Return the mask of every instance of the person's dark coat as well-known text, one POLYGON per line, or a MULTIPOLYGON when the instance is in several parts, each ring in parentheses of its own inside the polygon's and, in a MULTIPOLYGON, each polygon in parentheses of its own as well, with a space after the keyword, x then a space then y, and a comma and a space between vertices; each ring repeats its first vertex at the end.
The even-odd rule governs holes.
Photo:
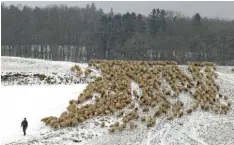
POLYGON ((23 129, 24 135, 26 135, 26 130, 28 126, 28 123, 26 119, 24 119, 21 124, 21 126, 23 129))

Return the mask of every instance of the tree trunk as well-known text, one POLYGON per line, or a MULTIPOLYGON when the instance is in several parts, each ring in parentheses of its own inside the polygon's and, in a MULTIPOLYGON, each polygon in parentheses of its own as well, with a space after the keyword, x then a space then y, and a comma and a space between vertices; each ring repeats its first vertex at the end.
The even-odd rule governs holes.
POLYGON ((13 55, 12 54, 11 50, 12 46, 13 45, 10 45, 9 50, 9 56, 13 55))
POLYGON ((52 60, 57 61, 58 59, 59 53, 59 49, 58 51, 59 47, 57 45, 53 45, 51 46, 52 50, 52 60))
POLYGON ((50 59, 49 50, 49 46, 50 45, 46 44, 46 59, 49 60, 50 59))
POLYGON ((1 49, 1 56, 4 56, 4 52, 5 48, 2 44, 1 49))
POLYGON ((67 60, 70 61, 70 57, 71 45, 68 45, 68 51, 66 52, 68 52, 67 56, 67 60))
POLYGON ((65 61, 65 47, 64 45, 62 51, 63 49, 62 53, 63 51, 63 61, 65 61))
POLYGON ((79 46, 77 46, 75 47, 75 51, 74 60, 72 61, 77 62, 78 52, 79 46))
POLYGON ((29 45, 28 48, 28 57, 31 58, 32 52, 32 45, 29 45))
POLYGON ((78 62, 82 60, 83 54, 83 46, 79 46, 78 51, 79 55, 78 56, 78 62))

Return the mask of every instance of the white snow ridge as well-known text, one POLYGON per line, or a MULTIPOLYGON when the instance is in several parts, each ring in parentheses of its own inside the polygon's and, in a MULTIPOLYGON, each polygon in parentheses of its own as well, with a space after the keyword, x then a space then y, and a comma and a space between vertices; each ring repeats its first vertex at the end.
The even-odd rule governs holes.
MULTIPOLYGON (((43 74, 47 76, 54 77, 55 82, 52 84, 48 84, 43 81, 29 77, 26 85, 23 80, 15 79, 7 80, 1 82, 0 109, 1 118, 0 125, 0 144, 5 145, 74 145, 161 145, 234 145, 234 109, 233 104, 227 115, 217 114, 210 112, 206 112, 198 109, 189 115, 184 115, 183 117, 174 119, 169 121, 164 118, 158 118, 154 127, 149 129, 139 121, 137 129, 132 130, 127 129, 121 132, 117 132, 112 134, 108 133, 108 128, 101 128, 100 124, 103 119, 110 123, 118 121, 118 118, 110 115, 102 117, 98 117, 90 119, 76 127, 72 127, 56 130, 46 126, 41 122, 41 118, 49 116, 58 116, 65 110, 70 100, 76 99, 92 79, 83 77, 86 81, 72 83, 74 78, 70 70, 73 65, 78 65, 83 69, 87 68, 88 64, 80 64, 69 62, 59 62, 31 59, 12 57, 1 57, 1 61, 2 77, 8 74, 20 73, 21 74, 43 74), (29 125, 26 136, 24 136, 20 125, 23 118, 27 118, 29 125), (56 76, 66 77, 66 80, 62 81, 56 76)), ((227 95, 232 102, 234 102, 234 73, 230 72, 231 67, 218 66, 216 72, 219 75, 217 81, 220 86, 220 93, 227 95)), ((93 69, 93 77, 101 73, 93 69)), ((131 89, 140 89, 137 85, 133 83, 131 89)), ((183 99, 184 104, 190 103, 190 99, 183 99)), ((186 98, 183 93, 180 98, 186 98)), ((186 68, 186 66, 181 66, 181 68, 186 68)))

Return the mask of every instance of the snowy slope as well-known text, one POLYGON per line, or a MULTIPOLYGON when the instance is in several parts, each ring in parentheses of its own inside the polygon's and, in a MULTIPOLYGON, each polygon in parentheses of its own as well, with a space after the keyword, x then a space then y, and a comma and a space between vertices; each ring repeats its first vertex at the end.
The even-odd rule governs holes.
MULTIPOLYGON (((64 73, 68 73, 70 72, 70 68, 76 64, 76 63, 71 62, 57 61, 52 61, 37 59, 32 59, 16 57, 10 57, 2 56, 1 59, 1 70, 5 72, 45 72, 46 73, 51 72, 64 73)), ((87 64, 80 64, 78 65, 82 68, 87 67, 87 64)))
MULTIPOLYGON (((125 131, 121 133, 116 133, 112 135, 108 135, 102 136, 92 140, 85 144, 100 145, 98 144, 107 145, 111 144, 128 145, 126 144, 133 145, 131 144, 138 145, 196 145, 234 145, 234 108, 232 104, 232 108, 227 115, 223 115, 207 112, 205 112, 200 109, 198 109, 190 115, 186 115, 181 118, 176 118, 171 121, 166 120, 165 118, 161 118, 157 119, 156 126, 149 130, 143 125, 139 125, 137 129, 133 131, 125 131)), ((217 72, 219 76, 216 82, 221 86, 220 93, 229 96, 232 102, 234 102, 234 74, 230 71, 232 67, 227 67, 221 66, 217 68, 217 72)), ((178 97, 180 97, 184 104, 189 103, 190 100, 183 94, 178 97)), ((187 66, 180 66, 184 72, 187 66)))
MULTIPOLYGON (((176 118, 172 121, 168 121, 164 118, 157 119, 156 126, 148 130, 145 125, 138 123, 138 127, 132 131, 126 130, 121 133, 108 134, 107 128, 100 128, 100 123, 102 119, 107 120, 111 123, 116 121, 118 119, 111 116, 99 117, 89 120, 75 128, 67 128, 59 130, 52 130, 41 123, 40 120, 43 116, 58 115, 66 109, 69 100, 77 97, 87 84, 82 85, 79 84, 75 85, 32 86, 1 86, 0 109, 1 117, 0 143, 4 144, 19 145, 31 144, 34 145, 41 144, 52 145, 59 144, 63 145, 72 144, 103 145, 119 144, 120 145, 185 145, 221 145, 234 145, 234 107, 232 104, 232 108, 227 115, 219 115, 198 109, 190 115, 183 116, 182 118, 176 118), (20 125, 21 120, 25 117, 27 117, 29 121, 29 128, 27 137, 22 136, 20 125)), ((61 73, 70 73, 70 67, 75 63, 67 62, 56 62, 30 59, 2 57, 2 71, 7 72, 35 72, 50 73, 54 72, 61 73)), ((220 92, 225 95, 228 95, 230 99, 234 102, 234 74, 229 70, 233 67, 227 67, 221 66, 217 68, 218 77, 217 81, 221 88, 220 92)), ((180 96, 185 104, 191 101, 182 93, 180 96)), ((84 69, 88 64, 78 64, 84 69)), ((137 88, 137 84, 132 84, 132 89, 137 88)), ((181 66, 184 71, 188 66, 181 66)), ((95 72, 95 75, 99 74, 99 72, 95 72)))
POLYGON ((67 86, 63 85, 51 86, 34 86, 36 87, 28 86, 1 86, 1 92, 0 103, 1 101, 0 110, 0 114, 2 115, 1 119, 0 128, 0 132, 1 140, 9 140, 9 139, 22 137, 22 130, 19 125, 25 116, 28 120, 29 124, 28 132, 27 130, 29 136, 38 135, 39 131, 44 125, 40 121, 43 117, 47 116, 51 116, 53 115, 58 116, 65 110, 69 100, 76 98, 79 94, 87 86, 83 84, 81 85, 71 85, 67 86))
MULTIPOLYGON (((70 68, 76 64, 76 63, 69 62, 53 61, 48 61, 36 59, 31 59, 15 57, 2 57, 1 62, 1 71, 2 69, 1 76, 1 85, 7 86, 12 85, 10 86, 21 85, 40 85, 61 84, 66 84, 70 85, 77 84, 84 84, 89 82, 92 81, 93 76, 97 75, 95 70, 91 69, 93 72, 89 77, 85 77, 84 73, 81 77, 78 78, 74 72, 71 72, 70 68)), ((78 64, 81 68, 82 72, 83 71, 89 66, 86 64, 78 64)))

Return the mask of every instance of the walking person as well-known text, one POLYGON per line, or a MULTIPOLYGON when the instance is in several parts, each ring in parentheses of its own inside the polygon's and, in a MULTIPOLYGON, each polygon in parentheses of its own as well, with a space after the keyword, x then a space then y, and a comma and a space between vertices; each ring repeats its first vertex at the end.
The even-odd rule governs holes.
POLYGON ((26 130, 28 126, 28 123, 25 117, 21 124, 21 126, 23 129, 24 137, 26 134, 26 130))

